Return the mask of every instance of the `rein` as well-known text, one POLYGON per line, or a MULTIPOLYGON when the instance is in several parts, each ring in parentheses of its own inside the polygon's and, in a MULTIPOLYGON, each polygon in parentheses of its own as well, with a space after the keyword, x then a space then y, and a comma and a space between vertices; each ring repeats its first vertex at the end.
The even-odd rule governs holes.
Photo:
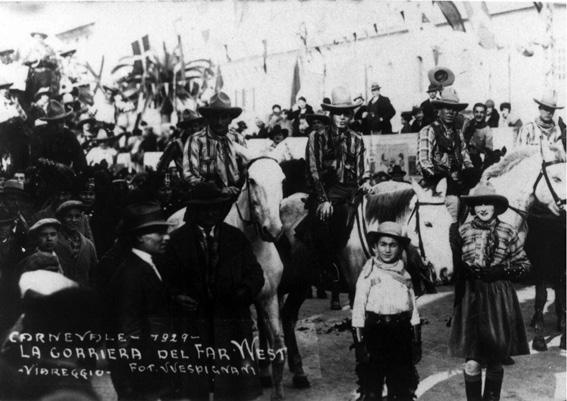
POLYGON ((567 203, 567 199, 561 199, 558 195, 551 183, 551 181, 547 172, 547 167, 558 164, 565 163, 564 161, 546 161, 543 152, 543 138, 540 142, 540 150, 542 159, 541 170, 534 184, 533 188, 533 192, 536 199, 541 203, 543 203, 537 199, 536 190, 537 186, 542 178, 543 177, 550 192, 557 207, 561 208, 563 206, 567 203))

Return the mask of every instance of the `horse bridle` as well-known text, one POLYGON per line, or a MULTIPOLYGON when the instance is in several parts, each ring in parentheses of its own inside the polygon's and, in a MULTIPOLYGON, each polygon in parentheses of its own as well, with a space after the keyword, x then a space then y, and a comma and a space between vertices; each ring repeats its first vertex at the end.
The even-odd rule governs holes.
MULTIPOLYGON (((420 206, 445 206, 445 202, 421 202, 418 200, 407 221, 409 223, 415 213, 416 219, 416 231, 418 235, 419 247, 422 259, 427 260, 425 250, 423 243, 423 239, 420 227, 420 215, 419 210, 420 206)), ((368 233, 366 223, 364 218, 362 219, 362 223, 360 222, 359 213, 356 213, 356 220, 359 233, 361 240, 362 249, 367 259, 373 256, 372 249, 365 243, 368 233)), ((360 207, 362 211, 363 202, 361 202, 360 207)))
POLYGON ((418 236, 419 248, 421 255, 422 259, 426 261, 428 260, 426 256, 425 249, 423 243, 423 239, 420 226, 420 214, 419 212, 420 206, 446 206, 445 202, 421 202, 418 200, 414 209, 410 215, 408 219, 408 224, 415 213, 416 221, 416 231, 418 236))
POLYGON ((259 222, 253 220, 253 215, 251 198, 250 189, 250 183, 248 171, 252 164, 259 160, 266 159, 272 160, 278 163, 278 162, 275 158, 268 156, 261 156, 248 161, 250 162, 246 165, 245 174, 245 183, 244 187, 246 188, 248 199, 248 210, 250 218, 249 220, 245 219, 241 211, 237 201, 235 203, 236 209, 239 217, 246 226, 254 225, 258 233, 259 231, 259 222))
POLYGON ((550 192, 557 207, 560 208, 567 203, 567 199, 561 199, 558 195, 553 186, 546 169, 550 166, 558 164, 565 163, 564 161, 546 161, 543 152, 543 148, 542 141, 540 141, 540 150, 542 159, 541 170, 534 184, 533 189, 534 196, 538 202, 543 203, 537 198, 536 191, 537 187, 540 181, 543 177, 550 192))

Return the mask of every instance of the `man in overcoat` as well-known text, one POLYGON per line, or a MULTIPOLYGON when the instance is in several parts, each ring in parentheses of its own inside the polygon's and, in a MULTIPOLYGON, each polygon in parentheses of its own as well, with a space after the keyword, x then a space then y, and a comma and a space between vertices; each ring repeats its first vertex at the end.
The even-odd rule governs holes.
POLYGON ((214 183, 200 183, 190 193, 184 225, 171 233, 171 239, 161 262, 167 275, 172 298, 176 307, 174 313, 176 326, 181 332, 191 335, 195 343, 186 345, 186 352, 195 351, 192 356, 195 365, 208 368, 208 374, 183 376, 182 396, 195 400, 205 400, 214 395, 214 400, 244 400, 256 398, 262 392, 254 367, 255 362, 246 352, 243 356, 235 344, 252 343, 252 323, 250 313, 250 306, 264 285, 263 272, 254 255, 250 244, 242 232, 223 221, 231 206, 234 197, 221 191, 214 183), (208 347, 217 350, 225 349, 229 360, 209 354, 205 355, 196 351, 208 347), (227 367, 237 369, 231 373, 222 370, 227 367))
MULTIPOLYGON (((126 341, 117 341, 109 346, 115 348, 123 348, 128 353, 135 348, 141 351, 142 360, 135 360, 140 366, 158 365, 157 347, 165 348, 168 344, 158 344, 151 336, 171 333, 169 299, 162 275, 153 259, 164 252, 169 238, 167 231, 168 223, 164 220, 159 204, 152 202, 142 202, 126 206, 119 231, 131 247, 108 284, 105 295, 106 305, 106 324, 111 333, 123 333, 126 341)), ((173 391, 172 378, 164 374, 147 372, 131 371, 128 365, 133 360, 121 359, 111 364, 111 376, 119 400, 157 400, 173 391)))
POLYGON ((388 134, 392 133, 392 126, 390 120, 392 119, 396 112, 388 97, 383 96, 379 93, 381 88, 379 84, 373 83, 371 87, 372 96, 367 105, 369 127, 372 134, 388 134))

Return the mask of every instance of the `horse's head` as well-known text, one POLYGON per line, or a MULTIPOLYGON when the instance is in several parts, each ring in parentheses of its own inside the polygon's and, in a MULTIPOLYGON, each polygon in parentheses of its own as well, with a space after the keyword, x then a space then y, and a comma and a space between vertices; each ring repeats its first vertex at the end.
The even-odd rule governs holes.
POLYGON ((408 236, 413 244, 418 246, 423 257, 433 265, 438 279, 442 281, 446 281, 450 280, 453 270, 453 261, 449 238, 449 232, 452 221, 451 216, 445 204, 445 199, 447 187, 447 183, 446 179, 440 180, 435 189, 426 190, 413 181, 412 186, 416 196, 415 205, 411 205, 412 210, 415 207, 411 220, 408 224, 408 236))
POLYGON ((541 150, 542 164, 540 174, 534 185, 533 192, 536 200, 545 205, 553 214, 558 215, 565 210, 565 204, 563 201, 567 198, 565 163, 566 159, 564 150, 559 147, 551 147, 543 146, 541 150))
POLYGON ((280 205, 283 198, 282 183, 285 177, 277 161, 277 160, 267 157, 261 157, 252 160, 248 166, 246 180, 246 188, 241 195, 241 197, 247 197, 249 203, 248 207, 250 215, 249 219, 257 225, 260 237, 266 241, 274 241, 278 239, 282 233, 282 223, 280 217, 280 205))

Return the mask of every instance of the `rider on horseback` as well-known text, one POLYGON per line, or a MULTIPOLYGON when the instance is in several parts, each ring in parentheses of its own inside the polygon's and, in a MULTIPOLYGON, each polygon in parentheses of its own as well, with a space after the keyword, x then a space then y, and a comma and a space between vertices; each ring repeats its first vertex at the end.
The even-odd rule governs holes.
MULTIPOLYGON (((343 87, 337 87, 332 92, 332 104, 322 104, 322 108, 330 112, 331 121, 329 126, 324 126, 313 131, 309 137, 306 150, 306 160, 308 164, 307 180, 311 190, 309 205, 309 220, 314 245, 318 252, 320 264, 323 268, 331 268, 333 272, 333 279, 336 285, 339 278, 339 271, 336 259, 340 250, 344 247, 348 239, 348 220, 355 208, 353 200, 360 190, 367 193, 370 189, 369 175, 365 167, 365 150, 362 136, 349 128, 354 115, 354 110, 358 105, 353 103, 347 89, 343 87)), ((339 299, 334 299, 333 309, 340 308, 339 299)))
POLYGON ((222 189, 223 193, 234 195, 239 193, 242 181, 245 164, 235 150, 235 140, 229 132, 229 123, 243 112, 240 107, 232 107, 230 99, 223 91, 212 97, 208 106, 199 107, 198 111, 206 120, 206 127, 201 131, 190 136, 185 146, 183 158, 183 176, 190 186, 194 186, 199 183, 207 181, 212 181, 222 189))

